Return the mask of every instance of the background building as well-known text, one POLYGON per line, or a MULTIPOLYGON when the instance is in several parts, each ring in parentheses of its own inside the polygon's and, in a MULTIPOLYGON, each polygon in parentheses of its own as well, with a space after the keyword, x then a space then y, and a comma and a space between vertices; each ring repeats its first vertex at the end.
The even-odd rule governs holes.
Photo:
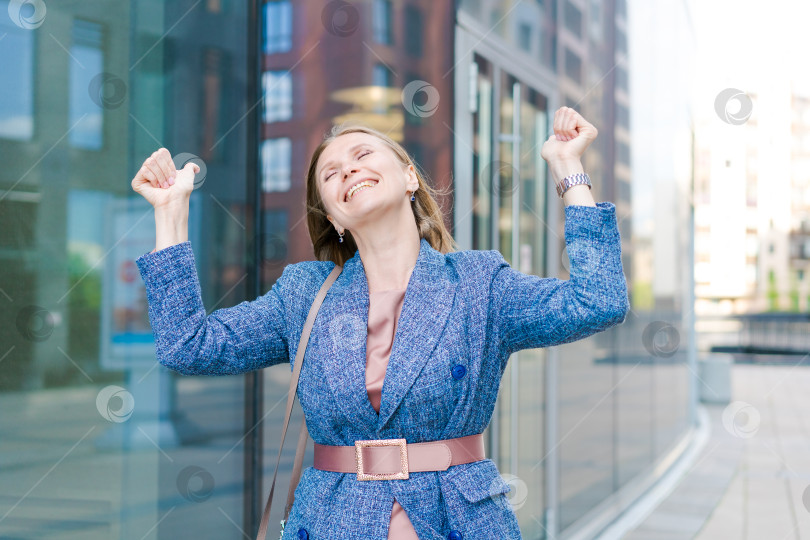
POLYGON ((791 94, 791 134, 794 142, 791 151, 791 220, 789 236, 789 265, 791 274, 788 281, 789 310, 810 312, 810 280, 807 275, 810 270, 810 95, 791 94))
MULTIPOLYGON (((557 107, 573 106, 599 129, 584 164, 593 181, 595 199, 615 202, 633 311, 623 325, 578 343, 514 354, 503 378, 493 421, 486 431, 487 452, 514 487, 512 499, 525 538, 589 537, 605 526, 686 447, 691 437, 688 349, 690 328, 688 252, 691 227, 687 206, 668 207, 690 178, 691 166, 666 176, 630 151, 658 119, 647 73, 635 79, 633 55, 647 59, 630 38, 635 8, 620 0, 487 1, 365 0, 232 2, 219 0, 143 3, 121 1, 28 7, 6 19, 10 3, 0 1, 0 68, 9 82, 0 89, 0 224, 0 302, 4 324, 0 325, 0 410, 17 412, 0 417, 0 536, 70 538, 241 537, 254 535, 276 458, 290 372, 282 366, 231 378, 181 377, 155 364, 143 287, 133 260, 154 247, 153 210, 129 185, 145 158, 162 146, 205 165, 205 175, 192 196, 190 230, 204 302, 209 313, 264 294, 290 263, 314 258, 305 220, 304 181, 309 155, 334 123, 357 121, 370 124, 402 142, 439 190, 448 225, 462 249, 497 249, 521 272, 568 279, 563 209, 539 152, 557 107), (646 96, 641 114, 630 113, 637 88, 646 96)), ((280 520, 301 412, 296 407, 281 464, 273 523, 280 520)), ((681 4, 669 7, 676 29, 685 27, 681 4)), ((675 31, 674 39, 688 46, 690 36, 675 31)), ((312 465, 311 445, 303 466, 312 465)))
POLYGON ((791 22, 804 20, 803 5, 788 3, 768 10, 744 10, 735 16, 728 35, 719 37, 714 18, 730 6, 720 3, 700 4, 695 18, 704 26, 698 30, 703 52, 697 62, 695 156, 695 244, 696 312, 708 316, 732 316, 770 311, 805 312, 809 309, 807 272, 807 218, 810 213, 808 158, 808 109, 810 86, 804 71, 791 69, 789 56, 774 62, 774 51, 803 50, 805 33, 797 30, 785 30, 784 21, 775 14, 784 8, 792 10, 791 22), (755 23, 776 37, 769 41, 771 49, 761 47, 750 41, 743 27, 755 23))
POLYGON ((808 262, 808 217, 810 210, 808 195, 808 98, 777 84, 770 84, 763 88, 745 92, 751 106, 750 116, 737 123, 718 122, 717 118, 708 115, 700 121, 696 136, 695 200, 696 232, 695 239, 697 312, 706 315, 735 315, 766 311, 807 311, 810 307, 806 275, 808 262))

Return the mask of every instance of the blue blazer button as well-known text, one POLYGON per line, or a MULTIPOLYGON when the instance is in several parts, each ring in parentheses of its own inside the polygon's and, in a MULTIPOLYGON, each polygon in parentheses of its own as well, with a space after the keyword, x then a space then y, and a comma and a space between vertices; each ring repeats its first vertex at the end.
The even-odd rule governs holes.
POLYGON ((304 528, 300 528, 298 531, 297 536, 300 540, 308 540, 308 531, 304 528))
POLYGON ((455 530, 451 530, 447 537, 448 539, 449 540, 463 540, 463 536, 459 531, 455 530))
POLYGON ((454 379, 458 380, 462 378, 466 373, 466 369, 464 365, 458 364, 452 368, 451 372, 454 379))

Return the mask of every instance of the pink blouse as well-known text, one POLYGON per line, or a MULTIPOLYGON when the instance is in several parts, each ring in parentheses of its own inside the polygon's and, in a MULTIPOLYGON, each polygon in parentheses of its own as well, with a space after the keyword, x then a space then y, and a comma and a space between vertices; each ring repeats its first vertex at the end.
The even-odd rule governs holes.
MULTIPOLYGON (((390 354, 397 323, 404 299, 406 289, 394 289, 369 293, 369 303, 366 370, 366 387, 369 399, 374 409, 379 413, 381 398, 381 392, 390 354)), ((405 511, 396 500, 394 500, 389 527, 388 540, 419 540, 417 535, 405 511)))

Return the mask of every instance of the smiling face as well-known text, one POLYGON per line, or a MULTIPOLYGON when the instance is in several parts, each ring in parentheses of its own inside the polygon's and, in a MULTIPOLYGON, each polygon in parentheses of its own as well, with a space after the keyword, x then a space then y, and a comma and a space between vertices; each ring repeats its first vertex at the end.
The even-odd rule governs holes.
POLYGON ((318 190, 331 223, 341 229, 353 230, 375 216, 390 210, 399 210, 410 205, 409 194, 419 188, 418 181, 412 166, 404 164, 387 144, 375 136, 365 133, 352 132, 337 137, 326 147, 319 157, 315 173, 318 190))

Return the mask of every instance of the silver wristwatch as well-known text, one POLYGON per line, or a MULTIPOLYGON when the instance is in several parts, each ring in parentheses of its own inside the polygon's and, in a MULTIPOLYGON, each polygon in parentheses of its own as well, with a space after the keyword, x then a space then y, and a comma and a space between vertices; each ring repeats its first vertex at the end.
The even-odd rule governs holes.
POLYGON ((564 193, 570 188, 575 185, 581 185, 579 184, 587 185, 589 189, 592 189, 591 181, 588 175, 584 173, 577 173, 565 177, 556 187, 559 197, 562 198, 564 193))

